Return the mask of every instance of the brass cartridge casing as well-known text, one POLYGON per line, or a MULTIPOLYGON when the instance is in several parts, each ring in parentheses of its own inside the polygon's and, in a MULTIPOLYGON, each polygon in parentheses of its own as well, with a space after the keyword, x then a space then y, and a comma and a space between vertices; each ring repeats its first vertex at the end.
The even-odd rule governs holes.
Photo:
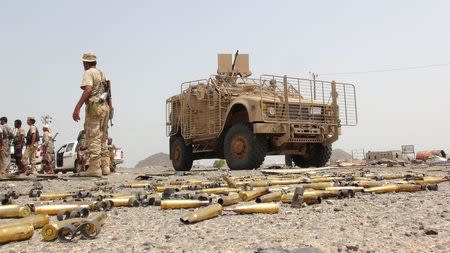
POLYGON ((89 205, 81 204, 57 204, 53 205, 49 205, 35 206, 34 214, 38 214, 57 215, 59 211, 65 210, 70 211, 77 210, 75 209, 82 208, 88 208, 89 210, 89 205))
POLYGON ((42 201, 54 200, 59 199, 63 199, 67 197, 76 197, 76 194, 74 193, 54 193, 52 194, 41 194, 39 198, 42 201))
POLYGON ((169 185, 180 185, 185 184, 185 181, 183 180, 171 180, 170 182, 169 180, 169 185))
POLYGON ((402 179, 405 177, 403 175, 393 174, 382 174, 381 177, 386 180, 402 179))
POLYGON ((132 183, 130 186, 130 188, 144 188, 149 187, 154 185, 151 183, 132 183))
POLYGON ((305 183, 305 180, 301 179, 281 179, 279 180, 271 180, 270 184, 273 185, 287 185, 298 184, 305 183))
POLYGON ((88 221, 95 221, 99 223, 101 225, 103 225, 105 223, 108 216, 106 212, 98 212, 100 213, 96 213, 92 215, 92 216, 88 218, 88 221))
POLYGON ((350 190, 354 192, 362 192, 364 189, 364 187, 348 186, 344 186, 340 187, 329 187, 325 188, 325 191, 337 191, 346 190, 350 190))
POLYGON ((116 194, 111 194, 111 198, 128 198, 136 196, 128 193, 114 193, 116 194))
POLYGON ((342 197, 342 193, 340 191, 336 191, 318 190, 313 190, 311 191, 307 191, 309 195, 310 194, 314 194, 321 198, 335 198, 342 197))
POLYGON ((279 205, 275 203, 262 203, 258 204, 244 205, 238 206, 232 209, 235 213, 242 214, 264 213, 269 214, 274 214, 279 212, 279 205))
POLYGON ((317 183, 313 183, 301 185, 306 189, 323 190, 328 187, 333 187, 334 185, 334 183, 332 182, 321 182, 317 183))
POLYGON ((310 183, 317 183, 328 182, 332 182, 337 181, 342 179, 344 178, 330 177, 315 177, 317 178, 312 178, 310 179, 310 183))
POLYGON ((428 185, 429 184, 438 184, 449 180, 443 177, 424 177, 423 180, 424 183, 428 185))
POLYGON ((161 207, 161 209, 175 209, 190 208, 194 208, 198 207, 205 206, 209 205, 210 202, 209 201, 189 200, 162 200, 160 205, 161 207))
POLYGON ((256 198, 256 203, 261 203, 276 202, 280 201, 282 196, 282 192, 280 191, 276 192, 274 192, 264 195, 260 196, 256 198))
POLYGON ((230 177, 224 176, 223 178, 224 180, 227 184, 229 188, 236 188, 236 182, 230 177))
POLYGON ((12 226, 29 225, 33 225, 34 229, 42 228, 45 225, 49 223, 49 216, 44 214, 39 214, 37 215, 33 215, 20 219, 14 220, 4 224, 0 224, 0 228, 8 227, 12 226))
POLYGON ((227 196, 222 197, 218 199, 218 203, 222 205, 223 206, 228 206, 236 204, 242 201, 242 200, 239 195, 240 194, 234 193, 232 193, 227 196))
POLYGON ((63 227, 72 224, 79 224, 84 221, 86 221, 86 219, 82 218, 72 218, 74 219, 62 220, 64 221, 53 222, 49 223, 43 227, 41 231, 42 239, 45 241, 52 241, 56 239, 58 235, 58 231, 63 227))
POLYGON ((270 182, 265 180, 257 180, 253 181, 249 181, 247 185, 254 187, 266 187, 270 186, 270 182))
POLYGON ((247 201, 253 200, 254 199, 262 195, 263 195, 269 191, 269 188, 267 187, 262 187, 260 188, 255 188, 254 190, 248 191, 241 191, 239 194, 242 200, 247 201))
POLYGON ((30 207, 26 206, 12 205, 4 205, 0 206, 0 218, 20 218, 30 216, 31 212, 31 211, 30 207))
POLYGON ((13 226, 3 227, 0 228, 0 244, 6 243, 8 242, 24 240, 28 239, 32 237, 34 232, 34 228, 33 225, 29 224, 18 224, 17 226, 13 226))
POLYGON ((186 182, 190 185, 197 185, 201 186, 203 182, 204 181, 192 179, 190 180, 189 180, 186 182))
POLYGON ((422 186, 417 184, 414 184, 407 183, 403 184, 399 184, 397 185, 398 187, 397 192, 416 192, 422 190, 422 186))
POLYGON ((178 188, 181 190, 188 190, 190 186, 191 185, 178 185, 178 188))
MULTIPOLYGON (((314 191, 305 191, 302 197, 302 202, 308 204, 316 204, 321 203, 321 194, 314 191)), ((290 193, 282 195, 281 202, 284 203, 292 203, 292 201, 294 194, 293 192, 290 193)))
POLYGON ((371 178, 359 176, 355 176, 354 178, 353 176, 353 181, 371 181, 371 178))
POLYGON ((106 201, 112 201, 115 208, 116 207, 122 207, 133 206, 133 202, 137 199, 133 196, 125 196, 125 197, 107 198, 103 200, 106 201))
POLYGON ((240 189, 230 188, 210 188, 206 189, 203 189, 195 192, 198 194, 202 193, 215 194, 222 194, 226 195, 230 193, 231 192, 238 192, 239 190, 240 189))
POLYGON ((181 222, 185 223, 186 224, 190 224, 209 219, 216 217, 217 217, 221 214, 223 209, 222 205, 218 204, 214 204, 209 206, 201 208, 186 215, 180 218, 181 222))
POLYGON ((375 193, 379 194, 384 193, 394 192, 398 190, 398 185, 394 184, 389 184, 385 185, 376 187, 372 187, 364 189, 364 192, 371 193, 375 193))
POLYGON ((353 183, 357 186, 367 188, 379 186, 381 186, 385 183, 378 181, 356 181, 353 183))

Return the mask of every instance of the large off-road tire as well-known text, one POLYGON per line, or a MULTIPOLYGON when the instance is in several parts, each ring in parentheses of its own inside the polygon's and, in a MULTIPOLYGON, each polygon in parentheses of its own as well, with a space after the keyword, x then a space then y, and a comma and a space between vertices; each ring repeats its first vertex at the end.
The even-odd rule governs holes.
POLYGON ((304 156, 300 155, 292 155, 292 159, 295 165, 301 168, 306 168, 310 167, 310 161, 304 158, 304 156))
POLYGON ((312 155, 310 158, 310 162, 312 166, 317 167, 322 167, 326 165, 331 157, 332 149, 331 145, 329 146, 324 146, 321 144, 315 144, 312 148, 312 155))
POLYGON ((296 166, 303 168, 314 167, 322 167, 326 165, 329 160, 331 156, 332 151, 332 147, 330 146, 324 146, 321 144, 312 144, 308 150, 308 154, 304 155, 293 155, 292 157, 294 162, 296 166))
POLYGON ((244 123, 239 123, 232 126, 228 131, 225 136, 224 145, 224 154, 228 167, 233 170, 242 170, 255 169, 260 167, 264 161, 265 157, 265 152, 264 145, 261 140, 261 139, 254 135, 249 125, 244 123))
POLYGON ((192 153, 192 146, 188 145, 186 145, 184 139, 180 136, 176 136, 178 137, 174 137, 174 139, 171 143, 171 158, 173 166, 176 171, 189 171, 192 167, 193 162, 192 153))

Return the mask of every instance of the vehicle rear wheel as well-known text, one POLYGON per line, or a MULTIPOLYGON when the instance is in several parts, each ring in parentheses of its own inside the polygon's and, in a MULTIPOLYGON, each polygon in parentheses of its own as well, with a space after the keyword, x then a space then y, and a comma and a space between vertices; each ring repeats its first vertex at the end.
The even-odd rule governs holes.
POLYGON ((310 165, 309 161, 304 158, 304 156, 300 155, 292 155, 292 160, 294 161, 295 165, 301 168, 306 168, 310 167, 310 165))
POLYGON ((224 145, 224 154, 227 164, 231 170, 239 170, 254 169, 259 168, 262 164, 265 158, 265 152, 263 144, 258 137, 254 135, 248 124, 242 123, 238 123, 230 128, 225 136, 224 145))
POLYGON ((188 145, 186 145, 183 137, 179 136, 178 136, 172 141, 171 142, 171 158, 173 166, 176 171, 189 171, 192 167, 193 162, 192 153, 192 146, 188 145))

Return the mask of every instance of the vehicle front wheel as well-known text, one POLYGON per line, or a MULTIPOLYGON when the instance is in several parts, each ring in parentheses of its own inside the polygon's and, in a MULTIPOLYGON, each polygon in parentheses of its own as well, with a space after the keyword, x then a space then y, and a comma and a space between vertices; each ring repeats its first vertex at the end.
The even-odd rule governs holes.
POLYGON ((171 143, 171 148, 170 146, 171 154, 171 158, 173 166, 176 171, 189 171, 192 167, 193 162, 192 153, 192 146, 188 145, 186 145, 183 137, 181 136, 176 136, 178 137, 174 137, 174 139, 171 143))
POLYGON ((225 136, 224 145, 224 154, 227 164, 231 170, 240 170, 255 169, 260 167, 264 161, 265 157, 265 152, 263 143, 253 133, 249 125, 244 123, 238 123, 230 128, 225 136))
POLYGON ((331 145, 329 146, 325 146, 321 144, 317 144, 313 146, 312 151, 313 149, 311 160, 311 165, 315 166, 316 167, 321 167, 325 166, 328 162, 330 158, 332 153, 332 149, 331 145))

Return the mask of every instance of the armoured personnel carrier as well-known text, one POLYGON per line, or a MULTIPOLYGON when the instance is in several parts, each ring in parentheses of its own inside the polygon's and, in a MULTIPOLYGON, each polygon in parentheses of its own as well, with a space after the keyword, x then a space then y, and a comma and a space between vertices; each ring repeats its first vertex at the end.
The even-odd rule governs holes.
POLYGON ((290 155, 295 164, 300 167, 317 167, 324 166, 330 158, 333 143, 338 140, 342 126, 357 125, 356 91, 353 84, 275 75, 262 75, 258 78, 250 78, 249 55, 238 53, 234 54, 218 54, 218 72, 206 79, 185 82, 181 84, 181 93, 167 99, 167 134, 170 138, 170 155, 175 171, 189 171, 194 160, 217 158, 225 159, 229 168, 234 170, 253 169, 261 166, 266 155, 290 155))

